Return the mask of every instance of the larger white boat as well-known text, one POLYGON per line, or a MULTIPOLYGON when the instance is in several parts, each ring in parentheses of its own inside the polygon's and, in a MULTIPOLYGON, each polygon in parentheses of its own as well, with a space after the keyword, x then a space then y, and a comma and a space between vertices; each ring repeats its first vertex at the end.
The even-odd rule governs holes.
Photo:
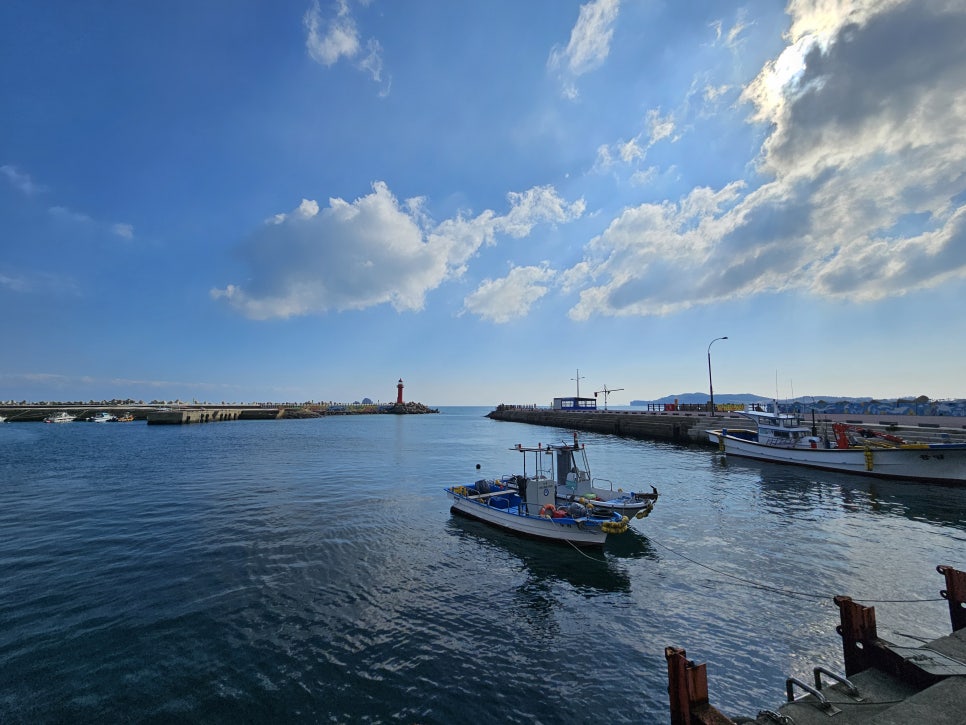
POLYGON ((62 411, 48 416, 44 420, 45 423, 69 423, 74 421, 77 417, 62 411))
POLYGON ((602 546, 610 534, 626 533, 632 515, 642 518, 651 512, 658 496, 656 489, 646 494, 626 493, 598 485, 591 479, 583 446, 578 444, 575 436, 573 446, 567 444, 527 447, 518 444, 514 449, 524 456, 523 473, 491 480, 481 479, 472 484, 451 486, 444 490, 452 499, 451 511, 524 536, 551 541, 565 542, 578 546, 602 546))
POLYGON ((710 439, 724 454, 754 459, 885 478, 958 483, 966 483, 966 443, 942 443, 908 442, 892 434, 839 423, 832 424, 833 436, 820 436, 815 428, 804 424, 800 416, 794 413, 782 413, 774 403, 772 411, 747 406, 740 414, 756 424, 756 430, 723 428, 706 430, 710 439))

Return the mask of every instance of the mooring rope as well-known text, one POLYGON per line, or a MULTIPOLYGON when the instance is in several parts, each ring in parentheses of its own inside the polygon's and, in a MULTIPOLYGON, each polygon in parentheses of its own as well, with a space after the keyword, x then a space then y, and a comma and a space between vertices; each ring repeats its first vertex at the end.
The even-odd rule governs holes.
MULTIPOLYGON (((755 588, 787 596, 828 600, 833 599, 834 595, 792 590, 760 583, 716 568, 694 559, 658 541, 651 536, 647 536, 647 540, 695 565, 720 575, 737 581, 755 588)), ((878 599, 851 597, 852 601, 869 604, 928 603, 946 601, 942 598, 896 599, 878 599)))
POLYGON ((606 564, 608 560, 604 559, 599 559, 590 555, 583 551, 572 542, 568 540, 565 540, 572 548, 583 556, 595 562, 600 563, 606 564))

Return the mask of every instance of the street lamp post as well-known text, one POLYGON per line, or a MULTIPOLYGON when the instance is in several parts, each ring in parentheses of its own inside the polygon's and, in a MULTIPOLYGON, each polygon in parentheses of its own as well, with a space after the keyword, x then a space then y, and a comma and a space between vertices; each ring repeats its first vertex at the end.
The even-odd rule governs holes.
POLYGON ((575 380, 577 384, 577 398, 579 399, 580 395, 579 390, 579 381, 585 377, 586 376, 580 376, 579 373, 579 367, 577 370, 577 377, 570 380, 575 380))
POLYGON ((709 344, 707 353, 709 377, 709 385, 711 417, 715 417, 715 410, 713 394, 713 388, 711 368, 711 357, 710 350, 713 343, 719 340, 728 340, 727 336, 714 338, 709 344))

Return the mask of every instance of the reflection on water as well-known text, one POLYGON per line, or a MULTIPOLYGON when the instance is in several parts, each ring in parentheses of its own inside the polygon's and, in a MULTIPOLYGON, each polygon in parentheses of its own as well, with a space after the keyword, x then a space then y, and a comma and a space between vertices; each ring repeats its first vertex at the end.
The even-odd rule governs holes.
MULTIPOLYGON (((597 592, 627 592, 631 586, 627 572, 609 551, 610 545, 603 551, 581 551, 565 544, 535 541, 511 534, 466 517, 454 515, 448 525, 450 533, 460 538, 464 544, 488 548, 511 556, 515 566, 527 576, 522 588, 535 592, 548 592, 551 584, 563 582, 570 585, 585 596, 592 596, 597 592)), ((632 537, 631 531, 623 536, 632 537)))
POLYGON ((883 481, 721 457, 704 448, 666 445, 587 434, 593 473, 626 488, 657 486, 661 496, 653 513, 595 552, 527 540, 451 515, 444 485, 518 471, 513 444, 567 439, 569 432, 486 420, 486 409, 465 409, 428 416, 359 416, 302 421, 238 422, 193 427, 0 425, 0 722, 239 721, 316 722, 666 722, 668 709, 665 646, 679 646, 708 665, 715 701, 729 713, 752 714, 783 700, 785 676, 808 677, 814 664, 842 667, 834 593, 875 604, 881 634, 902 631, 929 638, 947 633, 948 621, 936 564, 966 568, 966 489, 883 481), (794 596, 752 586, 749 581, 804 595, 794 596), (886 605, 894 599, 933 601, 886 605))
POLYGON ((773 511, 778 515, 799 515, 809 511, 836 510, 906 517, 910 519, 950 525, 959 528, 966 527, 962 513, 966 508, 966 486, 931 482, 896 481, 764 462, 748 459, 715 455, 715 465, 723 471, 735 470, 755 473, 765 500, 773 504, 773 511))

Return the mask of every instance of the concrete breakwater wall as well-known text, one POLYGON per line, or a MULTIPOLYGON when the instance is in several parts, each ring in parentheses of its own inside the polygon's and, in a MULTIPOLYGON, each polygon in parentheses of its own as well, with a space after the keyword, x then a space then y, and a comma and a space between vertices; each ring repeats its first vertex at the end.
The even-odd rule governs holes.
MULTIPOLYGON (((715 418, 704 412, 647 412, 625 411, 566 411, 544 408, 501 406, 487 415, 491 419, 621 436, 635 439, 668 441, 677 443, 711 445, 705 432, 709 428, 754 428, 754 423, 735 413, 718 413, 715 418)), ((823 415, 816 418, 816 425, 820 428, 839 422, 893 432, 909 441, 934 442, 966 442, 966 418, 940 416, 936 417, 896 416, 880 420, 877 416, 823 415)))
POLYGON ((545 426, 552 426, 581 431, 615 435, 637 439, 670 441, 680 443, 709 443, 705 430, 712 427, 720 427, 722 419, 699 413, 655 414, 619 411, 563 411, 550 409, 502 407, 486 415, 491 419, 545 426))
POLYGON ((276 408, 226 408, 201 407, 197 408, 167 409, 152 411, 146 414, 146 420, 149 425, 175 425, 236 420, 258 420, 275 419, 280 416, 280 410, 276 408))
POLYGON ((254 404, 244 405, 232 404, 212 405, 204 404, 160 406, 139 404, 122 406, 66 403, 52 404, 0 405, 0 415, 8 422, 41 422, 48 416, 63 412, 73 415, 77 421, 85 421, 92 416, 105 412, 119 417, 129 415, 135 419, 156 425, 175 425, 240 420, 265 420, 318 418, 336 415, 340 416, 368 414, 434 414, 440 411, 415 402, 393 405, 316 405, 254 404))
POLYGON ((137 405, 118 406, 102 405, 54 404, 56 405, 0 406, 0 413, 9 423, 28 422, 41 422, 49 416, 61 412, 75 416, 76 421, 81 422, 100 413, 108 413, 119 417, 129 415, 135 420, 146 421, 150 424, 178 424, 234 420, 277 419, 281 414, 281 409, 276 407, 230 406, 188 406, 161 408, 155 406, 137 405))

